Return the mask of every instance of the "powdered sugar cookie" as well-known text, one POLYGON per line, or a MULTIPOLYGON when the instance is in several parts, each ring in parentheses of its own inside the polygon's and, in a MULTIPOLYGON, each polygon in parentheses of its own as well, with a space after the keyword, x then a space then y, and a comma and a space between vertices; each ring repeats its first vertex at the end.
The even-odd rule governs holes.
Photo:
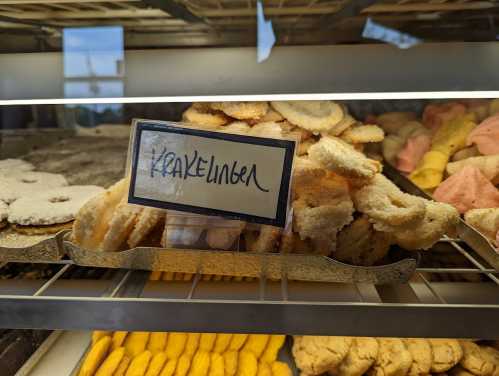
POLYGON ((272 107, 287 119, 291 123, 315 133, 327 132, 333 129, 333 127, 341 121, 343 117, 343 111, 340 105, 330 101, 275 101, 271 103, 272 107))
POLYGON ((66 223, 72 221, 81 207, 92 197, 104 191, 103 188, 95 186, 70 186, 52 189, 48 192, 43 192, 26 197, 23 197, 10 204, 8 221, 18 225, 29 226, 51 225, 66 223))
POLYGON ((5 159, 0 161, 0 175, 8 176, 14 173, 25 172, 34 170, 34 166, 30 163, 20 159, 5 159))
POLYGON ((0 202, 0 229, 4 228, 7 224, 8 212, 8 207, 6 204, 1 201, 0 202))
POLYGON ((210 104, 212 109, 222 111, 229 116, 240 120, 251 119, 259 119, 263 117, 267 114, 269 107, 267 102, 214 102, 210 104))
POLYGON ((69 185, 63 175, 40 172, 26 172, 22 174, 17 174, 14 176, 7 177, 0 180, 0 201, 4 201, 5 203, 9 204, 22 197, 29 197, 40 192, 48 191, 54 188, 62 187, 69 185))

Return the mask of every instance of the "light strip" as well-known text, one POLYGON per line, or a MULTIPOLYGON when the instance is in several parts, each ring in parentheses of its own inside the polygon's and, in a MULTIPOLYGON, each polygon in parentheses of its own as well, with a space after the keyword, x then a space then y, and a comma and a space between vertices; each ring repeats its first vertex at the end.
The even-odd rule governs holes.
POLYGON ((254 95, 188 96, 168 96, 146 97, 121 97, 99 98, 59 98, 37 99, 22 99, 0 100, 0 105, 31 105, 54 104, 97 104, 120 103, 157 103, 180 102, 235 101, 273 101, 278 100, 282 101, 293 100, 392 100, 415 99, 468 99, 491 98, 499 98, 499 91, 429 91, 427 92, 403 92, 339 93, 295 94, 276 94, 254 95))

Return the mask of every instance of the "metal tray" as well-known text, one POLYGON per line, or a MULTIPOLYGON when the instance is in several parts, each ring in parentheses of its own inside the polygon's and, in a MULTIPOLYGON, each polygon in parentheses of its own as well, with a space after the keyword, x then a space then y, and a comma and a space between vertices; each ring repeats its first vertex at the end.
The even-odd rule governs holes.
POLYGON ((0 230, 0 262, 38 262, 38 263, 59 261, 64 257, 65 253, 63 245, 63 239, 68 230, 62 230, 56 234, 46 235, 37 235, 33 236, 21 234, 16 232, 12 229, 0 230))
POLYGON ((254 277, 274 280, 287 279, 301 281, 358 283, 368 283, 379 284, 407 282, 414 272, 418 264, 417 255, 386 265, 369 267, 356 266, 348 265, 324 256, 299 254, 256 253, 244 252, 190 250, 147 247, 140 247, 119 252, 99 252, 83 249, 66 239, 63 244, 66 252, 76 265, 87 266, 147 270, 168 272, 212 274, 225 276, 248 277, 254 277))

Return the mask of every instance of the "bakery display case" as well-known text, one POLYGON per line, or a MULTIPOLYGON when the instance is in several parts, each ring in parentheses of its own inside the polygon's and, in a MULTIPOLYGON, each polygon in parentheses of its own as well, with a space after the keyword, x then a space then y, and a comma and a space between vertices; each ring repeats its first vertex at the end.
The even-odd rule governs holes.
POLYGON ((382 375, 436 374, 492 376, 498 373, 499 304, 499 86, 498 1, 438 1, 294 0, 244 1, 212 0, 49 0, 0 0, 0 327, 0 362, 6 375, 126 375, 382 375))

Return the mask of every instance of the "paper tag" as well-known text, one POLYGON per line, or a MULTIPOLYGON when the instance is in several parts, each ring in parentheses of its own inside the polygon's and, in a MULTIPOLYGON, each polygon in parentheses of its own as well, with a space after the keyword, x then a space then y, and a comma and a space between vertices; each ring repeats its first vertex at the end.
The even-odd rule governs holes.
POLYGON ((130 166, 131 178, 128 203, 207 215, 216 215, 258 223, 284 227, 288 205, 288 199, 295 142, 290 140, 272 139, 231 134, 179 127, 172 123, 143 120, 136 120, 133 140, 130 152, 130 166))

